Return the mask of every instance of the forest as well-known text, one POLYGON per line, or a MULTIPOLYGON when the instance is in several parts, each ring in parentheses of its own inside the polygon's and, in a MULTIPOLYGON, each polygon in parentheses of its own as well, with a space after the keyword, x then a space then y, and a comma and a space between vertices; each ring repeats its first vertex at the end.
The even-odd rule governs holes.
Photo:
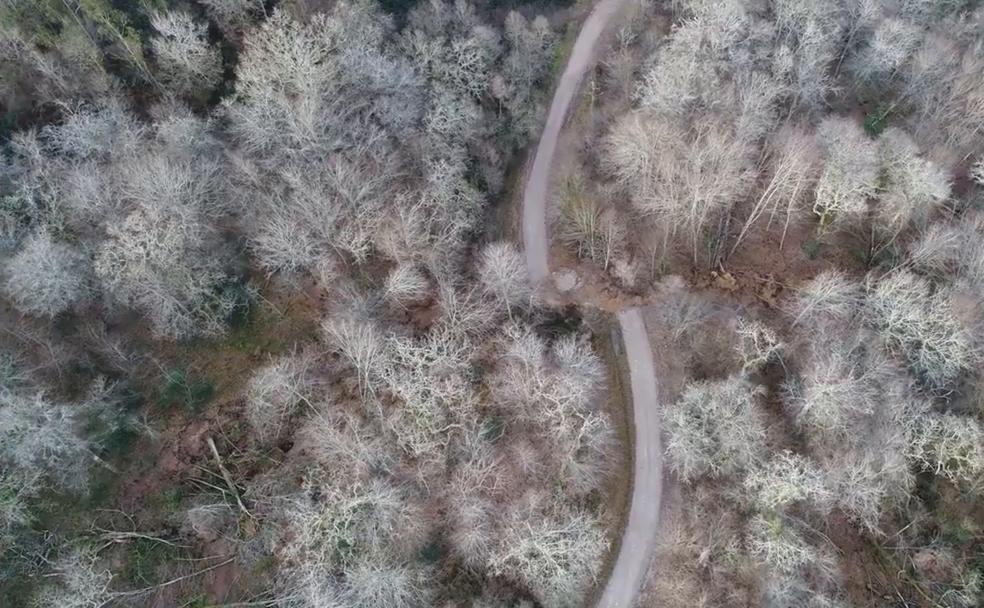
POLYGON ((641 606, 804 606, 969 607, 984 604, 984 428, 981 212, 984 199, 984 10, 975 1, 684 0, 634 4, 609 41, 573 115, 554 195, 553 258, 580 273, 584 292, 605 306, 646 305, 663 394, 660 404, 670 493, 641 606))
POLYGON ((984 6, 973 0, 618 0, 560 134, 548 192, 550 280, 531 283, 518 223, 525 178, 580 25, 600 2, 490 0, 0 0, 0 606, 16 608, 220 608, 583 608, 596 605, 626 538, 633 448, 652 440, 633 429, 632 408, 657 408, 664 465, 658 531, 635 607, 970 608, 984 604, 984 6), (641 310, 655 365, 659 403, 633 403, 614 312, 641 310))
POLYGON ((372 2, 9 0, 0 5, 0 106, 4 116, 0 195, 3 291, 0 394, 0 605, 50 607, 263 605, 317 607, 569 605, 591 588, 610 538, 599 491, 613 460, 613 432, 603 402, 607 372, 585 326, 538 307, 516 246, 487 229, 516 153, 537 128, 560 29, 530 8, 437 1, 385 7, 372 2))

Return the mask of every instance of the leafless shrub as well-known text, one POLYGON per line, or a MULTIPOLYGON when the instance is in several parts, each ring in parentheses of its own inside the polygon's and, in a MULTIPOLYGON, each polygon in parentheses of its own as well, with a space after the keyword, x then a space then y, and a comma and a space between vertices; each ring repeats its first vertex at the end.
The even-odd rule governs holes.
POLYGON ((303 354, 283 357, 257 370, 249 381, 246 390, 246 417, 261 441, 274 441, 281 435, 285 425, 299 406, 304 403, 310 404, 309 397, 310 382, 307 371, 311 363, 307 356, 303 354))
POLYGON ((113 576, 110 570, 101 567, 95 551, 89 548, 81 547, 67 550, 53 565, 54 582, 43 589, 32 604, 38 608, 47 608, 54 606, 69 608, 101 608, 109 604, 113 596, 110 587, 113 576))

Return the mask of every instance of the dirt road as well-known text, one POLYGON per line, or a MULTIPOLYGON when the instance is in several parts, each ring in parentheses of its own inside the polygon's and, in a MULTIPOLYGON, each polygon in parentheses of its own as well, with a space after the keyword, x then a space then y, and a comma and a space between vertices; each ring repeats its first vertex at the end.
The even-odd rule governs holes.
MULTIPOLYGON (((633 477, 630 510, 612 572, 601 593, 597 608, 631 608, 643 584, 656 541, 662 490, 662 454, 657 396, 658 388, 650 343, 642 316, 636 307, 617 313, 628 362, 632 396, 633 452, 633 477)), ((606 25, 627 0, 600 0, 582 26, 556 90, 527 181, 523 201, 523 242, 528 273, 532 284, 541 285, 549 277, 547 196, 556 146, 569 108, 582 78, 595 59, 595 47, 606 25)))
POLYGON ((570 53, 566 67, 557 85, 545 126, 540 138, 532 167, 528 176, 523 199, 523 240, 528 272, 533 285, 539 285, 549 274, 546 202, 551 169, 559 135, 573 98, 584 75, 593 62, 597 43, 610 19, 627 0, 599 0, 584 23, 570 53))

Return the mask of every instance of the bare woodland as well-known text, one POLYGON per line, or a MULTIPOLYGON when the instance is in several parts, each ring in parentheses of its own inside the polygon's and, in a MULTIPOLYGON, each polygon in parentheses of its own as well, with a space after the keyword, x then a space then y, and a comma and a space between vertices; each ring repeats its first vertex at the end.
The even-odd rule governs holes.
POLYGON ((574 606, 593 588, 610 545, 610 520, 600 493, 614 464, 615 435, 605 407, 607 372, 584 325, 554 323, 535 301, 516 247, 485 230, 513 156, 538 128, 558 37, 557 27, 529 6, 511 10, 437 0, 387 13, 374 2, 151 1, 122 8, 103 0, 12 2, 0 6, 3 130, 0 213, 4 339, 0 391, 0 592, 3 605, 48 607, 264 605, 291 607, 574 606), (202 376, 203 358, 229 359, 228 378, 202 376), (188 463, 145 462, 142 451, 185 458, 188 463), (290 317, 297 301, 312 303, 304 319, 290 317), (283 329, 304 339, 278 341, 283 329))
POLYGON ((679 495, 668 511, 643 606, 976 606, 984 602, 980 544, 984 441, 981 402, 982 291, 978 272, 984 141, 981 137, 982 11, 976 3, 906 1, 838 2, 729 0, 635 3, 590 80, 571 141, 578 144, 553 195, 561 209, 555 219, 555 255, 606 286, 606 302, 637 298, 652 304, 651 319, 668 386, 662 407, 667 463, 679 495))
MULTIPOLYGON (((3 0, 0 11, 0 605, 47 608, 267 606, 286 608, 571 608, 587 605, 604 576, 617 537, 625 432, 614 412, 606 325, 597 311, 541 301, 504 223, 526 146, 537 137, 547 96, 583 6, 444 0, 139 0, 3 0)), ((552 193, 552 257, 575 270, 577 298, 607 311, 645 304, 660 376, 667 481, 675 488, 640 606, 905 607, 968 608, 984 604, 984 450, 982 354, 984 343, 984 9, 967 0, 631 0, 572 111, 552 193)))

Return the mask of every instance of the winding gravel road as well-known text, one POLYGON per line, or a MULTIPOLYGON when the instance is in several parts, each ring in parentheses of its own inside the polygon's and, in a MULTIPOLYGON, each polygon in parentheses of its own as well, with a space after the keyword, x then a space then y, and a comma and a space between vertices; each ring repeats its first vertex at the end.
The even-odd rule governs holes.
MULTIPOLYGON (((658 389, 652 351, 642 315, 638 307, 621 311, 617 315, 628 362, 632 396, 633 462, 632 492, 629 513, 614 566, 597 603, 597 608, 631 608, 644 582, 656 542, 662 493, 662 454, 658 406, 658 389)), ((627 0, 599 0, 581 28, 557 87, 525 186, 522 215, 524 252, 531 284, 540 285, 549 277, 547 215, 547 195, 557 142, 573 98, 586 71, 593 64, 597 43, 607 24, 627 0)))
POLYGON ((660 418, 658 407, 658 389, 652 351, 642 314, 638 308, 630 308, 617 313, 629 368, 632 398, 632 420, 634 429, 632 494, 628 519, 622 534, 621 544, 613 569, 598 603, 598 608, 630 608, 643 585, 656 543, 662 494, 662 455, 660 418))
POLYGON ((549 275, 546 202, 551 170, 558 140, 569 108, 583 76, 594 61, 595 50, 599 39, 609 21, 627 0, 599 0, 582 26, 568 59, 565 69, 557 85, 546 122, 537 147, 532 168, 528 174, 523 199, 522 230, 527 269, 533 286, 539 284, 549 275))

